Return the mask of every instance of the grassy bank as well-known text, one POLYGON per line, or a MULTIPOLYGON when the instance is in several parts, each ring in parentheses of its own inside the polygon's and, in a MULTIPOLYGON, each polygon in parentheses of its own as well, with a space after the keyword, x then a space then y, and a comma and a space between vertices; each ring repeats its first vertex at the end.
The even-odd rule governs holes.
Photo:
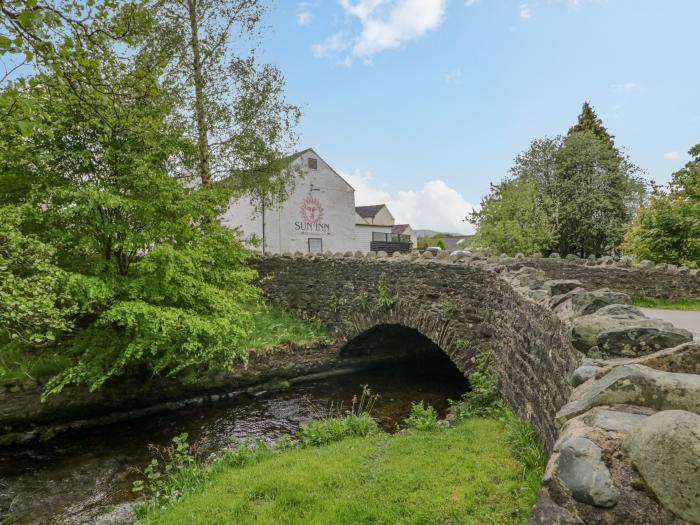
POLYGON ((542 471, 542 460, 537 458, 533 469, 530 431, 513 419, 468 418, 449 428, 438 425, 427 425, 428 430, 412 430, 396 435, 370 433, 365 437, 353 437, 321 446, 299 446, 277 453, 267 453, 255 461, 239 466, 217 467, 197 491, 165 509, 152 509, 140 523, 147 524, 358 524, 367 523, 382 524, 413 523, 508 524, 525 523, 535 497, 542 471))
POLYGON ((652 308, 679 310, 700 311, 700 299, 668 299, 660 298, 636 297, 632 300, 636 306, 652 308))
MULTIPOLYGON (((319 322, 300 319, 281 308, 273 306, 258 313, 255 319, 255 325, 250 337, 246 343, 246 349, 250 350, 255 349, 268 348, 288 343, 312 343, 325 339, 326 335, 319 322)), ((0 340, 0 385, 19 384, 29 381, 44 380, 62 372, 72 365, 71 358, 59 352, 34 352, 9 344, 3 344, 0 340)))

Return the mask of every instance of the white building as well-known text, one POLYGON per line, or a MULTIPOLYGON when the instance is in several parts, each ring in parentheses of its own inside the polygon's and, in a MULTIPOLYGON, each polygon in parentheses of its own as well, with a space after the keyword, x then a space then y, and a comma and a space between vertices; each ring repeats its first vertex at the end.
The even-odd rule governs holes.
POLYGON ((311 148, 297 154, 292 162, 293 168, 299 168, 303 175, 298 179, 292 192, 284 202, 269 204, 261 211, 247 198, 234 201, 222 218, 223 223, 233 228, 238 228, 243 239, 258 241, 258 249, 268 253, 300 252, 305 253, 360 251, 365 252, 370 251, 372 238, 391 239, 394 219, 385 205, 355 208, 354 189, 311 148), (364 210, 374 209, 374 214, 364 210))

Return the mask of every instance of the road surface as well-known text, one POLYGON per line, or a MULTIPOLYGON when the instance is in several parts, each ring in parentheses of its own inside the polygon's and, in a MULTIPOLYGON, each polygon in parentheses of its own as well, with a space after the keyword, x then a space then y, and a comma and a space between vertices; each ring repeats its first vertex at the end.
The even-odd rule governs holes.
POLYGON ((694 339, 700 342, 700 311, 689 311, 649 308, 640 308, 648 317, 666 320, 672 322, 676 327, 688 330, 694 334, 694 339))

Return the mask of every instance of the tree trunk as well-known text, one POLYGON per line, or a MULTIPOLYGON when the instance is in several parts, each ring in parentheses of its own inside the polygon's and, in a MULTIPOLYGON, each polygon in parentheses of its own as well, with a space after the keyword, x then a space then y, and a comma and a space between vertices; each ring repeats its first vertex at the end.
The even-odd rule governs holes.
POLYGON ((195 87, 195 111, 198 135, 198 162, 199 174, 202 185, 209 185, 211 181, 207 121, 205 112, 204 89, 204 80, 201 61, 200 44, 198 33, 197 4, 197 0, 187 0, 187 4, 191 28, 191 45, 193 56, 193 75, 195 87))

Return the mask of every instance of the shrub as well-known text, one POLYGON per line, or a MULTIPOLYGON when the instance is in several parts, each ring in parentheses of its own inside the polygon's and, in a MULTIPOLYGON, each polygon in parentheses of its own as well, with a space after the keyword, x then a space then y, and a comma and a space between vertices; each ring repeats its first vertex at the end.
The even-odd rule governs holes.
POLYGON ((350 437, 363 437, 376 434, 380 432, 378 425, 371 415, 371 411, 378 396, 373 394, 368 387, 364 385, 361 397, 354 396, 351 409, 343 414, 342 405, 336 409, 331 406, 331 416, 323 419, 314 420, 305 425, 297 435, 302 446, 321 446, 350 437))
POLYGON ((432 406, 424 404, 423 400, 422 402, 412 404, 410 416, 405 421, 408 428, 420 431, 431 431, 438 428, 439 424, 436 411, 432 406))
POLYGON ((485 351, 477 355, 475 371, 468 375, 470 390, 464 394, 459 402, 453 404, 458 418, 471 417, 502 417, 506 410, 506 406, 500 397, 497 384, 497 376, 488 363, 489 353, 485 351))

